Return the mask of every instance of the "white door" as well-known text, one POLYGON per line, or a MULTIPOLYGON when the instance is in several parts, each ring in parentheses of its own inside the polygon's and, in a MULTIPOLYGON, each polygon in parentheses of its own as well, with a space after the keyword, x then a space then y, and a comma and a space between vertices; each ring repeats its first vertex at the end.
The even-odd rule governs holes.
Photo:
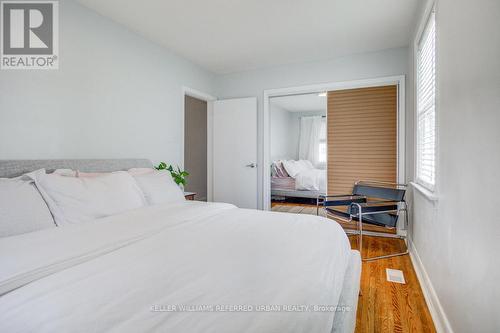
POLYGON ((257 208, 257 107, 257 98, 246 98, 232 99, 215 101, 213 107, 213 201, 231 203, 241 208, 257 208))

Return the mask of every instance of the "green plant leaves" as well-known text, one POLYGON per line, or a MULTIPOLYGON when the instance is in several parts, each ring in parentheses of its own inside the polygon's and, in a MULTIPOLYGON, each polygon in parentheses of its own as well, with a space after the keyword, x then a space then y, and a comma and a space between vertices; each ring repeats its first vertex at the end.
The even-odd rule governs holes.
POLYGON ((165 170, 170 172, 172 177, 176 183, 176 184, 185 186, 187 182, 186 181, 186 177, 189 176, 189 173, 185 171, 181 170, 179 166, 177 166, 177 170, 176 171, 172 165, 168 165, 164 162, 160 162, 158 166, 155 166, 155 169, 161 171, 161 170, 165 170))
POLYGON ((165 162, 161 162, 158 166, 155 167, 156 170, 163 170, 167 169, 167 164, 165 162))

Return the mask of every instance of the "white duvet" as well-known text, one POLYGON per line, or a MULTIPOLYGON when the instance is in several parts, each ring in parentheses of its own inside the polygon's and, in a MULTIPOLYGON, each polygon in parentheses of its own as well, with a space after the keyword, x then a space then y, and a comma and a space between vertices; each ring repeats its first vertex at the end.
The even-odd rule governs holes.
POLYGON ((337 305, 350 253, 350 246, 344 232, 336 222, 319 217, 238 209, 231 205, 187 202, 176 204, 151 206, 79 225, 56 228, 0 239, 0 332, 151 332, 330 332, 335 312, 310 311, 315 305, 337 305))
POLYGON ((326 193, 326 170, 313 168, 314 169, 305 169, 300 171, 295 177, 295 186, 296 190, 301 190, 318 191, 322 193, 326 193))

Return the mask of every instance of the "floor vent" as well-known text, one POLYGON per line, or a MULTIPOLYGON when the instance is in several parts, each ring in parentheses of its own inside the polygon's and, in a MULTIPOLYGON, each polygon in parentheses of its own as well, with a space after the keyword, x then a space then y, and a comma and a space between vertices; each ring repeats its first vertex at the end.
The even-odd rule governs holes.
POLYGON ((386 269, 387 280, 390 282, 405 284, 405 280, 404 278, 403 271, 399 270, 391 269, 386 269))

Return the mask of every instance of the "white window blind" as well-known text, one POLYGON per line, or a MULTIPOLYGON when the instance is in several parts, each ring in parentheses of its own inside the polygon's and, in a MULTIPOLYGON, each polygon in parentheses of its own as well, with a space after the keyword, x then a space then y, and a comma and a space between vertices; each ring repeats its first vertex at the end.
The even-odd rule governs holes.
POLYGON ((417 145, 416 177, 417 182, 430 190, 434 190, 435 182, 436 139, 435 110, 435 92, 436 88, 435 81, 435 18, 434 13, 431 13, 425 29, 418 44, 417 65, 417 145))

